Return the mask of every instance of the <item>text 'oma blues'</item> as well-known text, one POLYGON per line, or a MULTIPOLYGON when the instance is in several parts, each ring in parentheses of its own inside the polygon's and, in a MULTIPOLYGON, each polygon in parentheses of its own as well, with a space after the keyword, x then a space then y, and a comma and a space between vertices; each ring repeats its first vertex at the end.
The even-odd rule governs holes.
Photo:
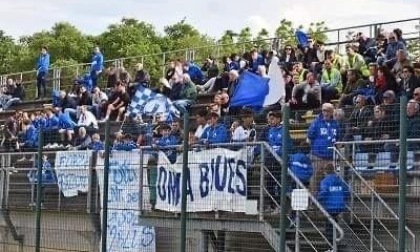
MULTIPOLYGON (((187 195, 192 203, 199 192, 199 197, 204 198, 208 196, 212 191, 221 192, 226 192, 243 196, 247 194, 246 190, 247 180, 246 176, 247 168, 246 162, 243 160, 238 160, 221 156, 217 156, 216 158, 212 158, 210 163, 201 163, 187 169, 187 195), (199 188, 192 188, 191 184, 198 185, 199 188), (192 180, 199 180, 194 183, 191 183, 192 180)), ((180 201, 181 191, 181 173, 177 172, 171 171, 160 165, 158 172, 157 193, 161 201, 165 201, 174 206, 178 205, 180 201)))

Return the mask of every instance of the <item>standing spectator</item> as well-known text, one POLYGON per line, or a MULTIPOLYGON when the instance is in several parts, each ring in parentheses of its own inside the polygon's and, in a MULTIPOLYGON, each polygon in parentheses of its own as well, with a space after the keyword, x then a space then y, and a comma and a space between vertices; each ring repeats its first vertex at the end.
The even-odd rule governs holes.
MULTIPOLYGON (((335 172, 333 164, 329 164, 324 167, 325 172, 324 175, 325 176, 320 183, 320 191, 318 197, 318 201, 322 204, 324 208, 329 214, 337 223, 338 219, 338 215, 347 210, 346 209, 347 201, 350 195, 349 189, 345 183, 335 172)), ((326 233, 326 237, 330 243, 333 243, 333 226, 327 218, 326 223, 325 231, 326 233)))
POLYGON ((218 114, 213 112, 214 113, 210 113, 209 118, 209 127, 206 128, 201 136, 200 140, 205 144, 210 144, 225 143, 229 142, 229 137, 228 130, 224 124, 219 123, 219 116, 218 114))
POLYGON ((162 124, 164 125, 160 125, 158 129, 161 136, 161 137, 158 138, 153 146, 155 147, 153 148, 158 148, 164 152, 169 160, 172 164, 176 162, 177 155, 176 150, 174 146, 179 144, 179 140, 175 135, 171 134, 171 126, 170 126, 166 124, 162 124))
POLYGON ((46 46, 43 46, 41 50, 41 54, 38 59, 37 64, 37 98, 35 99, 40 99, 45 97, 46 95, 46 80, 50 63, 50 55, 49 55, 47 50, 48 50, 46 46))
POLYGON ((6 151, 13 151, 17 148, 16 144, 18 140, 18 134, 19 132, 18 127, 18 123, 20 115, 19 112, 17 112, 12 116, 7 119, 5 123, 5 145, 6 151))
POLYGON ((91 64, 91 68, 90 77, 92 81, 92 88, 95 88, 97 85, 98 77, 99 79, 101 72, 102 74, 103 68, 104 58, 101 52, 99 47, 95 47, 94 52, 94 53, 91 64))
POLYGON ((318 191, 319 181, 321 180, 324 173, 323 169, 329 164, 333 162, 333 150, 329 147, 333 147, 339 136, 340 131, 338 122, 333 118, 334 112, 334 107, 331 103, 326 103, 322 105, 322 114, 317 118, 313 121, 308 130, 308 137, 307 141, 311 146, 311 160, 314 167, 315 172, 311 182, 311 191, 315 196, 318 191))
POLYGON ((150 87, 150 77, 149 73, 145 70, 144 71, 144 67, 142 63, 138 63, 136 66, 136 72, 135 76, 134 83, 137 83, 142 85, 146 87, 150 87))
POLYGON ((196 117, 196 126, 197 126, 196 130, 194 134, 195 140, 195 142, 199 140, 207 127, 209 127, 209 125, 207 122, 207 114, 208 114, 206 110, 199 110, 196 114, 195 119, 196 117))

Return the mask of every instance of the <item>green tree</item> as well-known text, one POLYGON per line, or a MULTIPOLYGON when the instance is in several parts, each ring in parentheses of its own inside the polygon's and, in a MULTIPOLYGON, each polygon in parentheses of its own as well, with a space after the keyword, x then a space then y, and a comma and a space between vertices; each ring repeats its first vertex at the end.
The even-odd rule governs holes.
POLYGON ((270 43, 269 38, 270 40, 270 35, 268 31, 264 28, 258 32, 256 39, 255 37, 255 41, 256 40, 255 44, 257 48, 266 49, 266 50, 270 49, 270 43))
POLYGON ((251 41, 252 41, 252 33, 251 28, 247 27, 245 27, 239 32, 238 37, 237 44, 238 42, 238 47, 242 49, 242 53, 249 51, 255 46, 251 41))
POLYGON ((281 46, 288 44, 294 46, 298 45, 295 37, 295 33, 297 30, 301 30, 305 32, 315 40, 318 41, 327 42, 328 38, 326 32, 328 29, 325 24, 325 22, 321 22, 311 23, 309 25, 306 29, 302 24, 297 27, 295 27, 292 22, 285 19, 282 19, 279 26, 276 30, 275 34, 280 40, 281 46))
POLYGON ((307 30, 309 35, 316 41, 325 42, 323 43, 327 42, 328 38, 326 32, 329 29, 325 26, 325 22, 323 20, 322 22, 310 23, 308 28, 307 30))
POLYGON ((172 54, 167 57, 173 59, 176 58, 183 58, 196 61, 201 61, 210 56, 214 54, 215 44, 213 40, 205 34, 201 34, 195 27, 187 23, 185 19, 184 19, 174 24, 164 27, 165 37, 163 38, 164 44, 162 44, 166 52, 171 51, 177 51, 172 54))
POLYGON ((6 35, 4 31, 0 30, 0 72, 3 74, 11 72, 15 70, 14 65, 16 64, 18 48, 15 43, 12 37, 6 35))
POLYGON ((237 40, 238 34, 231 30, 226 30, 218 41, 219 47, 220 53, 221 51, 222 56, 229 56, 233 53, 237 53, 238 51, 238 49, 236 45, 233 44, 235 44, 237 40))
MULTIPOLYGON (((285 19, 282 19, 278 28, 276 29, 275 34, 277 38, 279 38, 281 45, 284 45, 289 44, 294 46, 298 45, 297 44, 295 37, 295 33, 296 29, 294 27, 292 22, 285 19)), ((304 27, 300 27, 298 28, 302 28, 304 27)))
POLYGON ((123 18, 120 23, 110 25, 107 30, 99 36, 96 40, 101 48, 103 53, 107 59, 115 59, 124 58, 124 65, 127 70, 132 70, 135 63, 142 62, 153 77, 158 78, 161 74, 161 67, 163 64, 159 42, 160 39, 152 25, 132 19, 123 18))

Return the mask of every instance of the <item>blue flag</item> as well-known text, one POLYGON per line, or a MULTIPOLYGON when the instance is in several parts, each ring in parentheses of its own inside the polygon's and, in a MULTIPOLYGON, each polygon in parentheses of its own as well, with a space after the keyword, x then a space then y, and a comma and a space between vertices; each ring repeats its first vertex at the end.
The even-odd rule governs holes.
POLYGON ((295 32, 295 35, 298 42, 298 45, 302 48, 307 47, 309 45, 308 42, 308 35, 304 32, 300 30, 299 30, 295 32))
POLYGON ((264 78, 260 76, 246 71, 240 75, 238 83, 232 98, 230 100, 230 106, 233 107, 244 107, 244 106, 253 108, 257 109, 262 108, 266 97, 269 92, 269 78, 264 78))
POLYGON ((175 117, 179 117, 179 111, 175 107, 169 98, 161 94, 155 92, 149 89, 140 84, 127 110, 128 115, 151 115, 162 114, 165 121, 171 121, 175 117))

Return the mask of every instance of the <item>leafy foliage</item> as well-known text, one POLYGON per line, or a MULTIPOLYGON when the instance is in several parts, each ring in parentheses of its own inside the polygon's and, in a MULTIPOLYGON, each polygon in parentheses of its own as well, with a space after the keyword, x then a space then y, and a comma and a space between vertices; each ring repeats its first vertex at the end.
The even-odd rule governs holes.
MULTIPOLYGON (((165 27, 162 35, 151 24, 130 18, 123 18, 120 22, 110 25, 102 34, 95 36, 84 34, 74 26, 65 22, 58 22, 50 30, 37 32, 31 35, 27 35, 15 40, 0 30, 0 74, 34 70, 36 61, 41 47, 46 45, 50 50, 52 66, 61 67, 62 73, 66 75, 65 81, 70 80, 76 76, 83 74, 87 71, 86 67, 62 67, 84 63, 90 63, 94 46, 99 46, 108 62, 112 59, 124 58, 123 64, 129 71, 137 63, 142 62, 155 80, 162 76, 167 62, 174 59, 182 59, 193 60, 199 63, 211 56, 220 60, 222 56, 227 56, 233 53, 241 54, 255 47, 263 49, 270 49, 270 43, 268 39, 274 35, 279 38, 281 45, 289 44, 296 45, 295 33, 299 28, 306 32, 316 40, 327 42, 327 37, 325 33, 327 29, 325 22, 316 22, 305 26, 296 26, 291 22, 285 19, 281 20, 274 34, 270 34, 267 30, 253 31, 248 26, 239 31, 226 30, 220 38, 212 38, 202 33, 184 19, 180 21, 165 27), (257 32, 255 37, 253 32, 257 32)), ((409 44, 410 51, 417 53, 415 57, 419 57, 419 42, 414 41, 409 44)), ((33 77, 33 73, 28 75, 33 77)))

